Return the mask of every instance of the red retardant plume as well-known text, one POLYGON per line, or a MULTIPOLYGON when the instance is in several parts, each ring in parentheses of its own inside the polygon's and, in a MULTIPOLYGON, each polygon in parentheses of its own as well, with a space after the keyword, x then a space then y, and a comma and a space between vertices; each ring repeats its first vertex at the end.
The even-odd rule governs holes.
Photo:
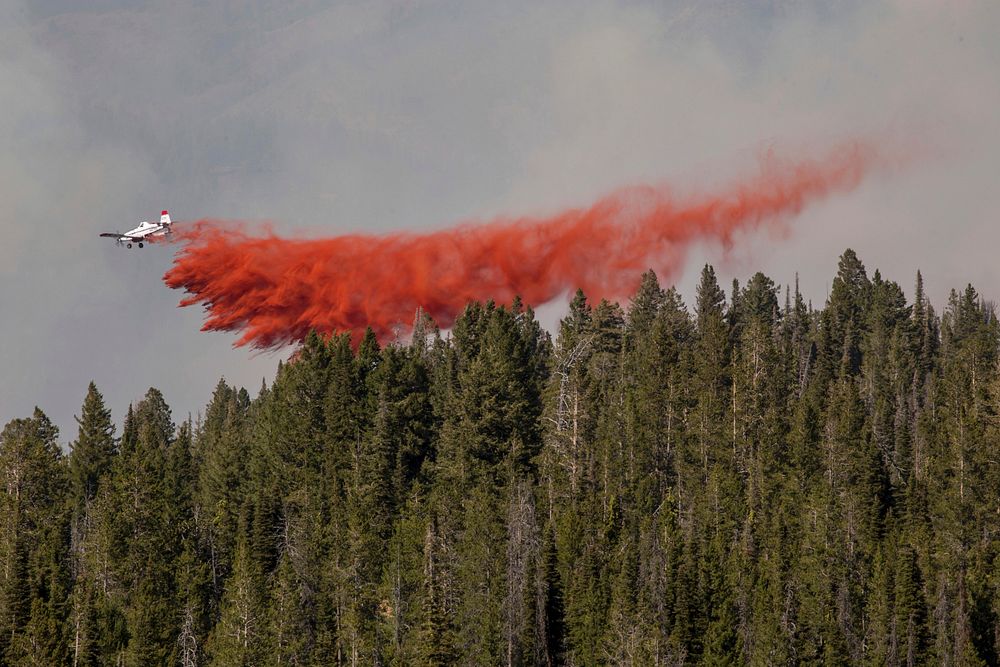
POLYGON ((851 143, 834 150, 822 160, 788 163, 766 156, 757 175, 714 194, 678 197, 665 187, 638 186, 620 189, 583 208, 573 208, 545 217, 499 218, 485 224, 468 223, 429 233, 354 234, 311 240, 282 238, 268 231, 255 235, 239 222, 204 220, 175 227, 174 238, 185 244, 163 278, 167 285, 188 292, 180 305, 205 304, 206 320, 202 330, 240 332, 236 345, 267 349, 303 340, 312 328, 323 334, 350 331, 356 343, 367 325, 384 341, 409 327, 419 306, 440 325, 448 328, 469 301, 490 299, 507 304, 518 294, 529 305, 543 304, 579 287, 592 299, 626 297, 637 288, 642 271, 652 267, 665 280, 675 278, 692 243, 708 240, 732 247, 734 233, 780 223, 799 213, 811 201, 856 187, 878 160, 870 145, 851 143))

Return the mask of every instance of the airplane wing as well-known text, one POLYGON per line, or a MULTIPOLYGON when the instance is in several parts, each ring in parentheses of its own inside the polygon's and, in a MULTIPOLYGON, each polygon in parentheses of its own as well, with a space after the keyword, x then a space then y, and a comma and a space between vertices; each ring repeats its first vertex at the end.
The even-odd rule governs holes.
POLYGON ((102 233, 98 236, 103 237, 126 239, 136 241, 142 241, 147 239, 147 237, 137 236, 132 236, 128 234, 122 233, 102 233))

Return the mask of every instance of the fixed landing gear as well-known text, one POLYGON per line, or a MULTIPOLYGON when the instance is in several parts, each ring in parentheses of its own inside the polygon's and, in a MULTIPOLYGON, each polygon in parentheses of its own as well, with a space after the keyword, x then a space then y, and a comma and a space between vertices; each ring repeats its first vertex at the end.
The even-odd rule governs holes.
POLYGON ((133 248, 132 247, 132 243, 127 243, 126 246, 129 249, 133 248))
POLYGON ((139 242, 138 245, 139 248, 143 248, 144 247, 142 242, 139 242))

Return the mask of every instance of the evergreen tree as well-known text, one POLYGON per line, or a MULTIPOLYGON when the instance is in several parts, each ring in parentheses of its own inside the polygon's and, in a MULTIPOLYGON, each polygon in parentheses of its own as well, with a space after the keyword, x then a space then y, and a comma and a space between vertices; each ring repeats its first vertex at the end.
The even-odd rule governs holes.
POLYGON ((57 443, 58 430, 37 407, 32 417, 10 421, 0 433, 0 471, 5 482, 4 492, 0 497, 0 662, 7 664, 62 664, 70 656, 65 632, 70 588, 68 561, 69 551, 68 481, 61 452, 57 443))
POLYGON ((264 579, 251 557, 249 547, 244 540, 239 540, 235 548, 232 573, 226 582, 220 618, 212 630, 208 641, 207 652, 212 665, 252 666, 263 663, 268 629, 267 611, 264 579))
POLYGON ((69 458, 69 473, 75 508, 78 513, 96 497, 100 481, 107 475, 117 451, 110 411, 105 407, 103 398, 93 382, 90 382, 80 415, 77 419, 79 430, 77 439, 71 446, 71 454, 69 458))
POLYGON ((246 422, 250 404, 249 396, 245 390, 235 390, 220 379, 193 442, 193 464, 197 486, 192 499, 197 509, 198 527, 210 561, 210 567, 216 603, 221 593, 221 582, 229 571, 235 539, 235 534, 243 497, 240 487, 245 475, 245 463, 248 451, 246 422))

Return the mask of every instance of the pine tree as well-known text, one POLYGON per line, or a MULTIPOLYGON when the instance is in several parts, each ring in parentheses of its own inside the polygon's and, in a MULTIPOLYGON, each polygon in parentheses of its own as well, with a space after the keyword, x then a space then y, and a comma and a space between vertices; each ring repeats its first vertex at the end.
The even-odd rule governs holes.
POLYGON ((234 554, 232 575, 226 581, 220 617, 214 627, 208 640, 207 652, 211 665, 242 666, 261 665, 265 657, 265 643, 269 626, 268 622, 264 578, 251 558, 249 546, 242 539, 237 542, 234 554))
POLYGON ((136 407, 123 431, 128 437, 128 446, 123 445, 110 483, 115 485, 115 502, 121 504, 115 517, 120 544, 114 576, 123 588, 121 602, 129 636, 122 658, 126 665, 150 664, 172 659, 177 648, 175 617, 173 613, 173 562, 179 546, 177 512, 182 512, 186 501, 175 496, 185 482, 175 476, 180 466, 172 465, 175 441, 175 429, 170 410, 161 392, 152 387, 136 407))
POLYGON ((697 338, 695 346, 695 354, 698 360, 694 369, 693 386, 697 402, 695 413, 694 451, 690 452, 696 466, 701 468, 701 481, 706 482, 710 465, 724 455, 720 447, 724 440, 721 429, 729 396, 729 380, 727 372, 730 354, 728 338, 729 334, 724 316, 725 297, 716 280, 714 269, 707 264, 701 273, 701 280, 697 288, 696 315, 697 338))
POLYGON ((444 667, 455 663, 459 656, 456 646, 456 640, 438 562, 439 537, 434 519, 428 526, 424 546, 424 573, 425 589, 422 613, 423 621, 420 629, 416 664, 425 667, 444 667))
POLYGON ((229 572, 235 540, 235 534, 243 496, 240 486, 245 475, 245 462, 248 454, 246 421, 250 402, 247 392, 230 387, 220 378, 195 437, 192 448, 197 486, 192 500, 196 506, 200 533, 208 551, 216 602, 221 592, 221 581, 229 572))
POLYGON ((36 408, 32 417, 10 421, 0 433, 0 471, 5 482, 5 491, 0 497, 0 661, 9 664, 61 664, 69 657, 65 634, 70 583, 68 566, 69 545, 68 483, 64 462, 57 442, 58 430, 41 410, 36 408))
MULTIPOLYGON (((865 330, 862 311, 869 305, 870 283, 864 266, 853 250, 847 249, 839 259, 837 275, 834 279, 827 306, 823 311, 821 320, 817 370, 819 382, 825 384, 839 372, 856 374, 860 368, 861 353, 860 342, 865 330)), ((820 386, 819 391, 825 391, 826 387, 820 386)))
POLYGON ((554 527, 550 525, 545 534, 539 563, 538 586, 538 633, 537 644, 539 651, 536 657, 536 662, 547 667, 554 667, 564 664, 565 639, 565 612, 563 596, 564 587, 558 569, 558 560, 554 527))
POLYGON ((103 398, 93 382, 90 382, 78 420, 79 432, 76 442, 71 445, 71 454, 69 458, 69 471, 75 508, 78 513, 95 498, 101 481, 109 471, 114 457, 117 452, 110 410, 105 407, 103 398))
POLYGON ((659 283, 656 274, 651 270, 647 270, 642 276, 640 285, 635 295, 633 296, 629 310, 629 330, 635 338, 648 333, 665 299, 665 294, 659 283))

